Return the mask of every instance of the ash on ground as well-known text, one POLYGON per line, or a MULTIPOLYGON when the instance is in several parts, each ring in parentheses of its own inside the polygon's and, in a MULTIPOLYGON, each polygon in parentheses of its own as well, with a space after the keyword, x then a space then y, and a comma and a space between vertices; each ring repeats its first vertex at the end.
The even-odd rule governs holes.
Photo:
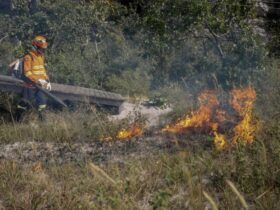
POLYGON ((149 155, 156 155, 166 153, 175 153, 181 151, 188 151, 195 150, 202 147, 209 147, 209 140, 206 138, 201 136, 199 137, 195 136, 192 138, 187 139, 183 138, 182 139, 163 135, 153 135, 155 136, 134 138, 126 141, 102 142, 65 143, 39 142, 19 142, 11 144, 1 145, 0 148, 0 160, 6 160, 26 164, 39 161, 46 164, 55 163, 62 164, 72 162, 85 162, 89 161, 100 162, 122 162, 129 158, 135 157, 137 158, 146 157, 149 155))

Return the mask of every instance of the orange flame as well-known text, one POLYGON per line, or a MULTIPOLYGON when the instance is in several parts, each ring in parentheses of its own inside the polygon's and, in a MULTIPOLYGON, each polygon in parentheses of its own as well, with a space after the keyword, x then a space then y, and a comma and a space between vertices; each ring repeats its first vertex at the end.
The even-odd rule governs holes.
POLYGON ((111 136, 105 137, 101 137, 102 141, 111 141, 115 139, 118 140, 127 140, 134 137, 139 136, 141 136, 143 134, 143 130, 142 126, 135 124, 130 128, 124 129, 124 128, 118 131, 115 137, 115 138, 111 136))
POLYGON ((227 143, 225 135, 220 134, 215 131, 214 132, 214 143, 217 150, 223 150, 226 146, 226 144, 227 146, 226 141, 227 143))
POLYGON ((244 89, 235 89, 231 92, 232 98, 232 99, 231 103, 234 109, 238 112, 242 119, 240 123, 234 128, 234 135, 233 142, 236 143, 241 142, 248 143, 252 143, 254 139, 254 134, 257 129, 257 126, 253 125, 252 114, 253 106, 256 99, 256 93, 253 88, 249 87, 248 87, 244 89))
POLYGON ((131 128, 127 129, 121 129, 118 133, 116 137, 118 138, 116 139, 122 140, 129 139, 133 137, 139 136, 143 134, 143 130, 139 125, 135 125, 131 128))
POLYGON ((227 145, 227 143, 225 135, 219 134, 217 130, 218 130, 218 123, 214 123, 212 126, 212 128, 214 136, 214 143, 217 150, 223 150, 227 145))
MULTIPOLYGON (((199 108, 183 118, 179 119, 175 124, 171 124, 162 129, 163 132, 178 133, 183 133, 190 130, 197 132, 204 132, 214 137, 214 144, 217 150, 222 150, 231 145, 228 139, 232 140, 232 144, 243 143, 252 143, 254 139, 254 135, 258 127, 254 123, 252 114, 253 110, 253 106, 256 99, 256 93, 252 87, 248 87, 243 89, 234 89, 230 92, 231 98, 226 104, 230 105, 236 111, 238 118, 226 109, 222 108, 218 99, 218 92, 208 90, 201 93, 198 98, 199 104, 199 108), (229 135, 218 133, 225 128, 227 128, 228 131, 232 129, 233 133, 232 139, 229 135), (223 127, 223 125, 227 125, 229 121, 231 128, 223 127), (233 125, 237 125, 234 128, 233 125)), ((106 141, 110 141, 114 139, 121 140, 127 140, 133 137, 139 136, 143 134, 143 128, 140 124, 134 123, 129 129, 122 129, 117 133, 115 137, 102 138, 106 141)))
POLYGON ((168 125, 161 131, 175 133, 179 133, 183 132, 189 128, 196 128, 203 127, 203 125, 206 125, 210 123, 212 117, 212 113, 215 108, 215 107, 219 106, 219 102, 216 95, 214 91, 204 91, 198 98, 200 105, 199 109, 196 111, 191 113, 191 115, 179 120, 176 124, 172 125, 168 125))
MULTIPOLYGON (((203 92, 198 98, 200 106, 197 110, 188 115, 184 118, 177 121, 177 123, 169 125, 162 129, 163 132, 178 133, 182 133, 191 129, 195 130, 200 127, 200 131, 208 131, 208 133, 214 137, 214 143, 217 149, 221 150, 228 146, 228 141, 225 135, 219 133, 218 130, 220 124, 226 122, 230 117, 232 122, 235 119, 225 110, 220 107, 220 103, 217 96, 217 92, 208 90, 203 92)), ((256 130, 256 126, 253 125, 252 113, 253 107, 256 97, 256 93, 252 87, 248 87, 243 89, 235 89, 231 91, 231 99, 229 103, 238 114, 241 120, 233 129, 234 133, 232 140, 234 144, 239 142, 252 143, 254 139, 254 134, 256 130)))

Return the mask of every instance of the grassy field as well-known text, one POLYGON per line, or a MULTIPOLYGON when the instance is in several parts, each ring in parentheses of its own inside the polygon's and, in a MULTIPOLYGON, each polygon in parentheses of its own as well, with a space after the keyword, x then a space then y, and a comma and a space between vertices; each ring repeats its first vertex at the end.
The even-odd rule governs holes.
POLYGON ((219 152, 211 148, 198 148, 194 151, 187 148, 182 149, 178 152, 169 153, 163 151, 156 154, 148 154, 144 157, 124 157, 120 160, 94 163, 90 161, 80 162, 74 162, 67 164, 34 162, 26 164, 21 164, 3 159, 0 164, 0 204, 2 209, 275 209, 279 208, 280 187, 280 144, 279 140, 280 134, 280 127, 276 119, 275 123, 266 124, 263 130, 252 144, 247 146, 242 145, 230 150, 219 152))
MULTIPOLYGON (((113 150, 117 150, 115 156, 97 161, 93 157, 79 161, 51 162, 34 159, 25 162, 0 156, 0 209, 56 209, 60 210, 81 209, 203 209, 251 209, 270 210, 279 209, 280 203, 280 140, 279 89, 277 85, 279 81, 279 68, 272 68, 276 71, 269 78, 261 91, 257 91, 257 101, 254 111, 254 118, 260 122, 260 129, 256 132, 253 143, 246 145, 239 144, 218 152, 213 145, 213 136, 205 137, 187 135, 183 136, 159 136, 165 138, 165 145, 159 144, 159 137, 155 130, 147 131, 139 138, 135 139, 123 147, 131 150, 128 156, 116 142, 105 143, 113 150), (176 149, 161 149, 170 147, 170 144, 175 144, 176 149)), ((77 143, 84 144, 89 143, 101 145, 98 149, 103 149, 100 140, 110 136, 115 136, 118 130, 129 125, 127 120, 115 123, 109 122, 104 114, 93 110, 79 110, 75 112, 48 113, 48 119, 44 122, 39 122, 32 114, 27 116, 23 123, 8 122, 2 119, 0 127, 0 134, 1 148, 20 142, 24 144, 28 142, 63 144, 72 145, 77 143)), ((99 150, 106 155, 112 153, 105 150, 99 150)), ((21 150, 15 150, 14 153, 21 153, 21 150)), ((33 152, 36 148, 29 151, 33 152)))

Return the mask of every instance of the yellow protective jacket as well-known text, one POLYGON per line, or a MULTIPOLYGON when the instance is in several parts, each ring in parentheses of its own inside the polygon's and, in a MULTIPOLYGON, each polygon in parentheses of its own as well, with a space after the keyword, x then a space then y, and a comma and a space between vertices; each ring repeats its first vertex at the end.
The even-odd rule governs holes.
POLYGON ((23 63, 23 71, 24 75, 34 82, 36 82, 36 84, 39 79, 48 80, 49 80, 45 67, 45 60, 44 56, 40 54, 35 51, 31 50, 28 54, 24 56, 23 63))

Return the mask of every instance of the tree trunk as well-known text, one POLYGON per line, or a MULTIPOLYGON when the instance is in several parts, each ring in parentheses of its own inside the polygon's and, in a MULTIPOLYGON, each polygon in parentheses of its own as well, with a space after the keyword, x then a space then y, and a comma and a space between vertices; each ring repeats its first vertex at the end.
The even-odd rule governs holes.
POLYGON ((39 2, 41 1, 39 0, 29 0, 29 8, 31 13, 35 13, 37 11, 39 2))

